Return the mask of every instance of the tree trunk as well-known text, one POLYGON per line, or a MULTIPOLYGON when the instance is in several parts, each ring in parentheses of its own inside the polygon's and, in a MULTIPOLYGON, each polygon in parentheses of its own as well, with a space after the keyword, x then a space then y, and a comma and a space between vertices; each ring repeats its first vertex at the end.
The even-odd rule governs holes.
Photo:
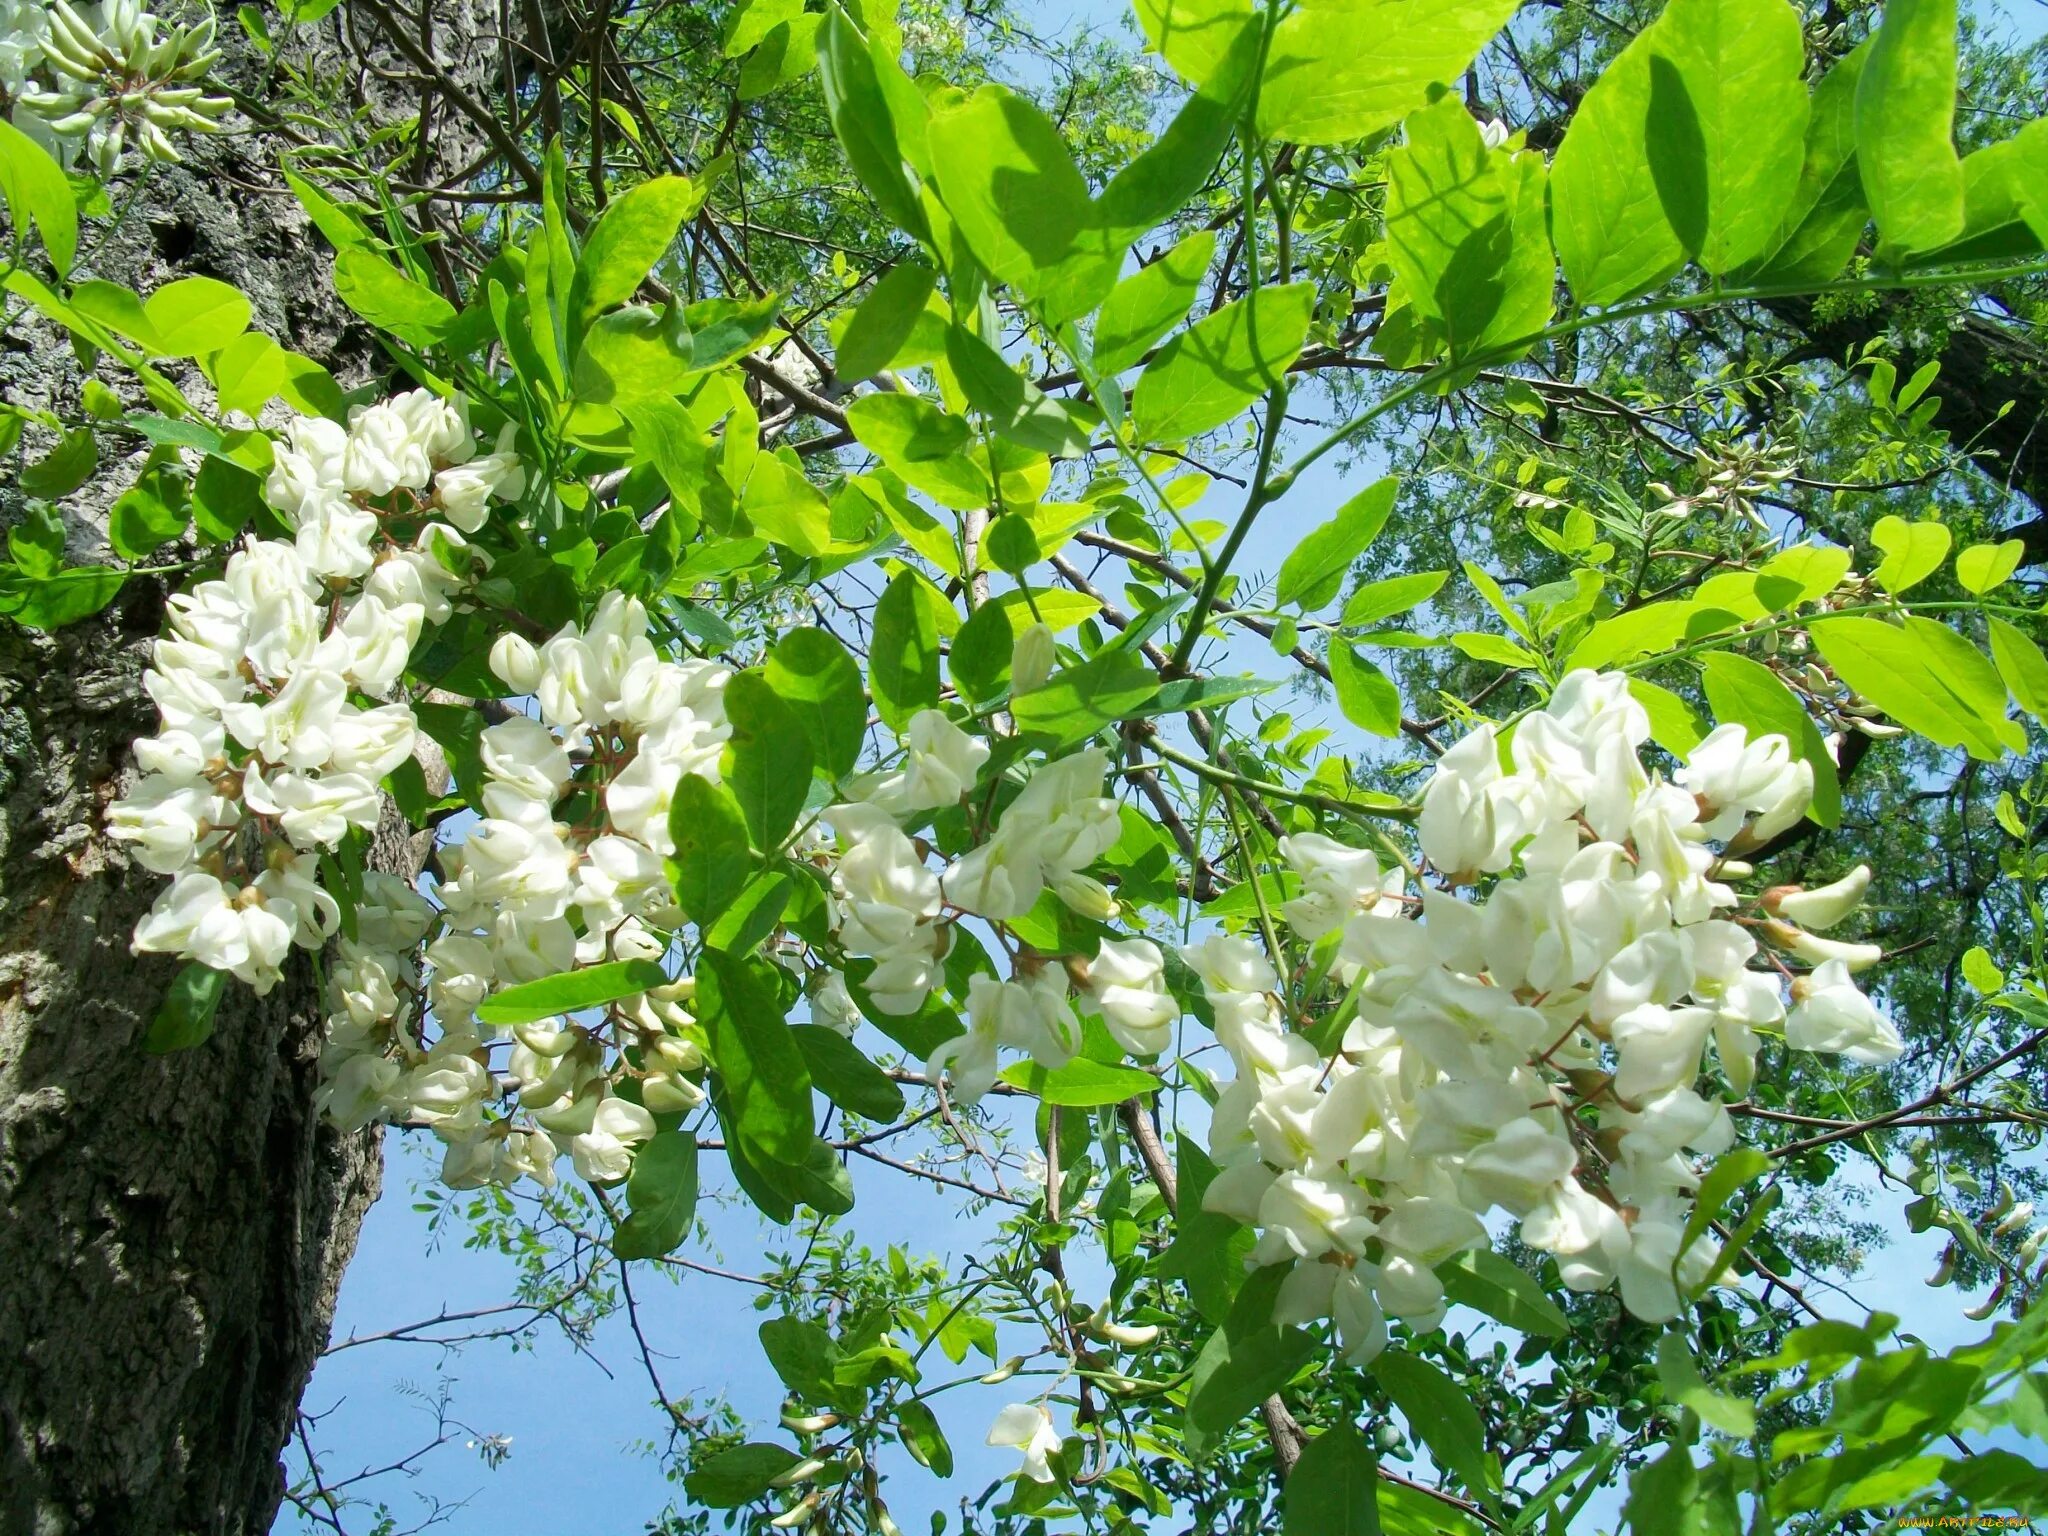
MULTIPOLYGON (((165 884, 103 835, 103 811, 137 776, 128 744, 157 725, 141 683, 166 591, 156 578, 134 578, 110 611, 51 636, 0 625, 0 1295, 0 1536, 259 1536, 270 1529, 284 1492, 280 1458, 313 1367, 325 1346, 340 1279, 382 1175, 377 1133, 339 1135, 312 1111, 321 1030, 313 970, 301 954, 268 999, 230 981, 209 1042, 164 1058, 140 1045, 178 963, 129 954, 132 927, 165 884)), ((276 141, 247 131, 186 144, 189 165, 156 168, 141 198, 72 274, 118 280, 144 293, 184 273, 221 278, 250 298, 258 328, 324 363, 348 384, 369 376, 379 354, 333 293, 327 249, 275 172, 276 141)), ((0 337, 0 391, 78 420, 82 377, 66 337, 29 320, 0 337)), ((497 55, 476 38, 495 6, 435 3, 429 45, 451 74, 480 86, 497 55)), ((63 507, 74 559, 104 559, 105 511, 138 467, 115 464, 63 507)), ((263 101, 262 61, 248 52, 231 7, 220 7, 225 75, 263 101)), ((344 79, 376 80, 345 56, 339 15, 307 40, 344 79)), ((380 867, 416 873, 424 848, 387 835, 377 841, 380 867)), ((468 159, 476 140, 456 131, 435 144, 434 170, 468 159)), ((20 515, 18 488, 0 482, 0 525, 20 515)), ((417 92, 387 106, 417 112, 417 92)))
POLYGON ((267 1531, 282 1494, 279 1453, 330 1322, 340 1276, 381 1175, 375 1133, 343 1136, 316 1122, 311 1107, 320 1029, 310 968, 300 963, 264 1001, 231 985, 214 1038, 198 1048, 159 1059, 139 1044, 177 963, 128 955, 128 934, 161 885, 98 832, 102 810, 132 775, 127 743, 155 725, 137 684, 158 610, 147 593, 108 623, 47 638, 0 631, 0 963, 0 1265, 9 1301, 0 1311, 0 1529, 10 1533, 267 1531))

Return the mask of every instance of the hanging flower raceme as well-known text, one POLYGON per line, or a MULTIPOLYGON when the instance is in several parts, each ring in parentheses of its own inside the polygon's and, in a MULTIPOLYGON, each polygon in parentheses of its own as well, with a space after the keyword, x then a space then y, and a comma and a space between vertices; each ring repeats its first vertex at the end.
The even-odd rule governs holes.
POLYGON ((1521 720, 1505 752, 1493 726, 1481 726, 1443 756, 1423 796, 1418 830, 1426 873, 1411 895, 1406 871, 1382 873, 1374 854, 1303 834, 1281 844, 1301 891, 1280 909, 1295 936, 1326 954, 1357 1008, 1329 1061, 1285 1024, 1274 969, 1249 941, 1219 934, 1185 949, 1238 1071, 1212 1116, 1211 1149, 1221 1168, 1205 1203, 1260 1230, 1252 1262, 1292 1266, 1279 1294, 1280 1321, 1333 1317, 1350 1357, 1367 1360, 1385 1344, 1387 1318, 1433 1327, 1446 1303, 1436 1265, 1488 1240, 1482 1217, 1498 1210, 1519 1221, 1522 1241, 1553 1254, 1572 1289, 1617 1287, 1629 1311, 1664 1321, 1719 1268, 1716 1244, 1685 1239, 1698 1163, 1733 1142, 1726 1109, 1699 1085, 1709 1043, 1730 1088, 1747 1091, 1763 1033, 1781 1032, 1789 1045, 1881 1064, 1902 1049, 1891 1023, 1852 983, 1851 964, 1878 951, 1814 937, 1793 920, 1829 927, 1847 915, 1869 879, 1861 870, 1817 892, 1773 891, 1755 912, 1723 880, 1727 846, 1750 847, 1796 822, 1810 799, 1813 776, 1782 739, 1724 726, 1705 739, 1667 783, 1641 762, 1650 724, 1622 675, 1569 675, 1544 709, 1521 720), (1790 957, 1820 962, 1783 992, 1784 963, 1758 968, 1759 939, 1790 957))

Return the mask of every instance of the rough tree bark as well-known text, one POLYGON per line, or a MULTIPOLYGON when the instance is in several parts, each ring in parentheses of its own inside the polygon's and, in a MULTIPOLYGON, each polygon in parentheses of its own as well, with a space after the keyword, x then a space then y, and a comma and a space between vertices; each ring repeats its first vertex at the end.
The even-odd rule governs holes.
MULTIPOLYGON (((102 835, 102 811, 135 777, 128 742, 156 727, 141 681, 166 589, 137 578, 108 613, 50 637, 0 624, 0 1536, 112 1532, 172 1536, 267 1532, 284 1493, 279 1457, 328 1332, 341 1275, 381 1178, 376 1134, 339 1135, 312 1113, 319 1035, 316 988, 303 956, 267 1000, 231 983, 209 1042, 169 1058, 146 1055, 139 1044, 177 964, 128 952, 131 929, 163 884, 102 835)), ((327 364, 347 383, 369 375, 375 350, 333 295, 326 249, 275 173, 277 142, 249 132, 192 144, 187 167, 160 168, 110 239, 86 252, 76 275, 110 278, 144 291, 191 272, 229 281, 252 300, 258 327, 327 364)), ((76 415, 80 375, 63 337, 20 323, 0 341, 0 391, 76 415)), ((496 5, 436 3, 434 52, 474 81, 494 56, 475 39, 496 5)), ((117 467, 63 508, 77 557, 102 556, 106 505, 132 471, 117 467)), ((256 59, 233 56, 239 33, 230 7, 222 17, 228 79, 260 92, 256 59)), ((421 849, 380 838, 383 867, 417 869, 421 849)), ((18 491, 0 484, 0 524, 18 514, 18 491)), ((467 156, 475 141, 457 134, 448 151, 467 156)))

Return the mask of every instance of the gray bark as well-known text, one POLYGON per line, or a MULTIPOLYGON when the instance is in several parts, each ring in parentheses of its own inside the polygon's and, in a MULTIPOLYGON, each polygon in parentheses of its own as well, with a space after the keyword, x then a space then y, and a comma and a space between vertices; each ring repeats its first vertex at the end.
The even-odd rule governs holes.
MULTIPOLYGON (((117 1532, 141 1536, 268 1532, 284 1493, 280 1459, 306 1382, 326 1342, 338 1287, 382 1172, 376 1133, 339 1135, 311 1111, 321 1027, 312 970, 301 955, 268 999, 231 982, 208 1043, 166 1058, 146 1055, 140 1043, 178 963, 129 953, 131 928, 164 885, 102 834, 103 811, 136 777, 128 743, 157 725, 140 683, 167 589, 155 578, 134 578, 109 612, 50 636, 0 623, 0 1536, 117 1532)), ((190 144, 188 166, 160 169, 108 238, 83 250, 75 277, 106 277, 145 292, 192 272, 229 281, 252 300, 257 327, 328 365, 347 385, 369 374, 377 350, 332 293, 328 251, 275 173, 275 142, 249 132, 190 144)), ((0 392, 77 417, 81 376, 66 337, 29 320, 0 337, 0 392)), ((136 468, 115 464, 63 508, 76 558, 104 558, 105 509, 136 468)), ((482 5, 437 6, 437 53, 474 81, 491 53, 472 44, 482 5)), ((380 837, 381 866, 416 872, 421 849, 380 837)), ((230 57, 228 71, 245 90, 260 90, 255 59, 230 57)), ((18 516, 18 491, 0 481, 0 524, 18 516)), ((223 42, 240 44, 232 7, 221 8, 223 42)), ((447 153, 467 156, 474 142, 452 134, 447 153)))

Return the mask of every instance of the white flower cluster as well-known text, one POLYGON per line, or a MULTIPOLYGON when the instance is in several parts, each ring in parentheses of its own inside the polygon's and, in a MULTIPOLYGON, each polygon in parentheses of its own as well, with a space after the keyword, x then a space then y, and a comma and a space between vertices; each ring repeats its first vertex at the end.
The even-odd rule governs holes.
POLYGON ((221 575, 176 595, 144 685, 160 711, 161 731, 135 748, 146 775, 106 813, 110 835, 131 845, 140 864, 173 880, 133 935, 136 951, 168 952, 231 973, 264 994, 275 984, 291 945, 319 948, 339 929, 339 907, 318 879, 319 857, 337 850, 351 831, 373 832, 380 814, 379 781, 414 753, 416 720, 404 702, 358 703, 390 694, 425 623, 446 620, 471 560, 460 533, 392 495, 420 489, 474 455, 465 407, 421 391, 358 412, 349 428, 321 419, 295 419, 275 454, 269 498, 297 535, 295 542, 252 540, 230 557, 221 575), (394 451, 408 462, 402 474, 365 471, 394 451), (398 521, 422 522, 410 548, 392 541, 398 521))
POLYGON ((703 1099, 701 1041, 687 1007, 694 985, 687 977, 610 1005, 600 1021, 583 1025, 557 1017, 495 1030, 477 1022, 477 1007, 502 988, 614 960, 662 961, 681 921, 662 861, 673 849, 667 815, 676 785, 686 773, 717 780, 721 748, 730 735, 722 701, 729 670, 708 662, 664 660, 648 638, 648 614, 639 602, 611 592, 587 626, 566 625, 540 647, 508 634, 493 647, 490 664, 505 683, 538 701, 539 719, 514 715, 481 733, 483 817, 441 853, 440 933, 426 948, 426 992, 441 1034, 425 1051, 397 1031, 336 1032, 330 1046, 331 1114, 349 1125, 400 1115, 427 1125, 447 1144, 442 1178, 456 1188, 525 1178, 552 1184, 555 1158, 564 1148, 584 1178, 607 1183, 627 1174, 634 1147, 655 1132, 654 1112, 690 1108, 703 1099), (639 1103, 615 1093, 629 1043, 640 1050, 639 1103), (525 1120, 485 1111, 514 1093, 525 1120), (499 1074, 488 1067, 498 1047, 510 1047, 499 1074))
POLYGON ((42 142, 62 164, 70 164, 81 149, 101 175, 112 175, 130 142, 152 161, 176 162, 182 159, 172 135, 183 132, 216 132, 233 101, 204 89, 205 75, 219 56, 212 15, 167 30, 135 0, 104 0, 104 4, 75 7, 61 0, 0 0, 0 88, 17 103, 14 124, 42 142), (48 85, 37 84, 37 71, 47 71, 48 85))
MULTIPOLYGON (((380 823, 380 780, 414 755, 418 731, 413 709, 390 696, 425 625, 447 621, 479 558, 462 535, 481 527, 483 499, 518 495, 524 479, 505 439, 497 454, 478 459, 465 403, 418 391, 356 411, 348 427, 316 417, 292 420, 275 450, 267 498, 295 535, 293 541, 248 539, 218 576, 175 595, 144 682, 162 720, 159 735, 134 744, 144 776, 106 812, 109 834, 171 883, 134 930, 136 952, 166 952, 237 976, 261 996, 275 986, 290 950, 336 944, 328 977, 328 1041, 321 1101, 345 1123, 356 1123, 370 1068, 349 1063, 370 1048, 419 1054, 406 1032, 420 988, 416 952, 438 914, 406 881, 369 871, 347 917, 321 878, 321 860, 380 823)), ((374 1095, 389 1113, 431 1118, 451 1097, 448 1074, 474 1075, 446 1063, 407 1075, 393 1062, 374 1095)))
MULTIPOLYGON (((838 834, 841 850, 833 871, 833 927, 845 952, 877 962, 864 987, 877 1011, 897 1016, 915 1013, 943 982, 952 922, 965 913, 999 921, 1024 916, 1048 889, 1077 913, 1103 920, 1118 910, 1107 889, 1083 871, 1115 845, 1122 832, 1117 802, 1102 794, 1108 759, 1092 747, 1051 762, 1036 770, 987 837, 942 872, 929 868, 923 850, 897 825, 900 818, 960 802, 989 756, 989 747, 936 710, 925 710, 906 724, 904 765, 894 772, 866 775, 851 786, 862 798, 830 807, 824 817, 838 834)), ((1023 1051, 1045 1068, 1061 1067, 1079 1051, 1083 1031, 1073 1003, 1076 982, 1121 1046, 1139 1056, 1164 1051, 1180 1009, 1165 985, 1163 955, 1148 939, 1104 940, 1095 959, 1062 965, 1021 955, 1010 980, 979 972, 967 978, 967 1029, 936 1048, 926 1065, 933 1083, 950 1074, 954 1096, 971 1105, 995 1083, 1001 1049, 1023 1051)))
POLYGON ((1418 833, 1430 875, 1412 895, 1407 870, 1382 871, 1372 853, 1311 834, 1283 839, 1282 851, 1302 886, 1281 914, 1355 992, 1356 1011, 1332 1060, 1285 1025, 1274 968, 1250 941, 1218 934, 1182 952, 1202 983, 1238 1075, 1216 1105, 1210 1139, 1220 1170, 1203 1203, 1259 1229, 1254 1264, 1292 1264, 1279 1296, 1280 1321, 1334 1317, 1349 1358, 1367 1360, 1385 1344, 1387 1317, 1434 1327, 1446 1304, 1435 1266, 1488 1240, 1482 1217, 1496 1208, 1519 1220, 1522 1240, 1556 1256, 1568 1287, 1593 1291, 1618 1283, 1624 1306, 1644 1320, 1667 1320, 1717 1267, 1718 1246, 1705 1239, 1680 1252, 1701 1156, 1730 1146, 1733 1130, 1721 1100, 1696 1089, 1709 1039, 1728 1085, 1739 1094, 1752 1082, 1760 1032, 1782 1031, 1789 1045, 1880 1063, 1900 1052, 1899 1036, 1849 978, 1881 951, 1816 937, 1856 905, 1867 870, 1822 891, 1773 890, 1753 914, 1725 881, 1749 873, 1734 857, 1798 819, 1811 796, 1811 772, 1777 735, 1750 741, 1738 725, 1716 729, 1669 782, 1647 771, 1639 756, 1650 729, 1623 676, 1579 671, 1504 742, 1491 725, 1476 729, 1440 760, 1423 800, 1418 833), (1793 981, 1788 1015, 1778 970, 1751 969, 1759 938, 1817 968, 1793 981))

